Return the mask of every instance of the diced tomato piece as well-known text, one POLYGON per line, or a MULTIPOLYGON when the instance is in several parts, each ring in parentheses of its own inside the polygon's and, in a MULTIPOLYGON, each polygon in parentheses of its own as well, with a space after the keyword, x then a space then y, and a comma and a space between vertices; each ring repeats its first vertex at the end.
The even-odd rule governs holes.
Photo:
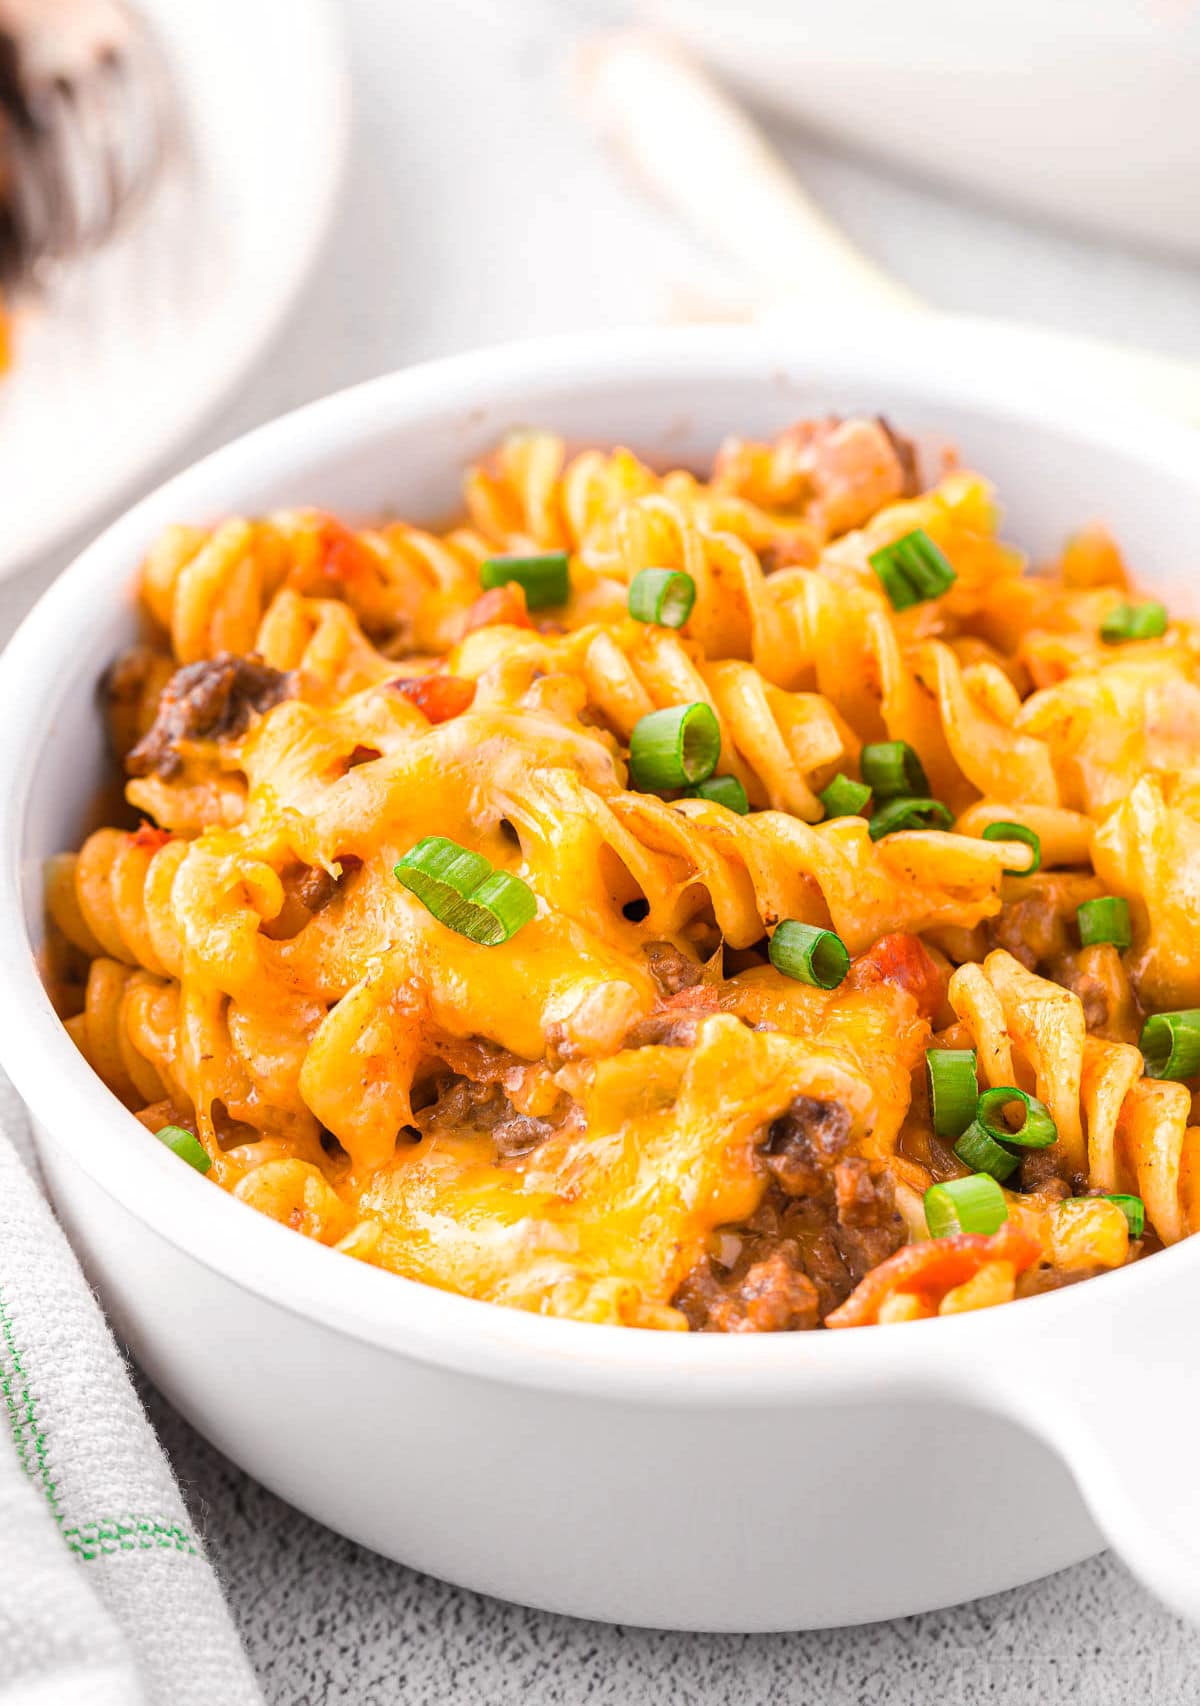
POLYGON ((430 723, 439 724, 452 719, 468 709, 475 698, 476 682, 455 676, 434 674, 418 677, 397 679, 389 683, 390 687, 405 697, 423 713, 430 723))
POLYGON ((319 529, 320 560, 319 567, 322 576, 341 585, 348 586, 371 576, 376 568, 374 556, 366 545, 340 521, 332 517, 322 519, 319 529))
POLYGON ((971 1279, 987 1262, 1009 1261, 1018 1274, 1034 1264, 1042 1255, 1040 1241, 1016 1222, 1009 1219, 994 1235, 964 1234, 907 1245, 868 1272, 847 1300, 826 1318, 825 1325, 831 1329, 876 1324, 882 1304, 895 1293, 910 1293, 920 1295, 934 1310, 947 1292, 971 1279))
POLYGON ((946 999, 946 981, 942 971, 917 936, 905 933, 893 933, 880 938, 869 951, 856 960, 847 978, 847 987, 868 988, 883 981, 902 988, 912 995, 924 1017, 934 1019, 946 999))
POLYGON ((171 833, 143 820, 135 831, 131 832, 130 838, 133 845, 141 849, 154 853, 173 839, 171 833))
POLYGON ((532 626, 528 613, 524 588, 518 583, 510 581, 501 586, 487 590, 476 600, 467 613, 464 625, 464 633, 492 625, 508 625, 528 628, 532 626))

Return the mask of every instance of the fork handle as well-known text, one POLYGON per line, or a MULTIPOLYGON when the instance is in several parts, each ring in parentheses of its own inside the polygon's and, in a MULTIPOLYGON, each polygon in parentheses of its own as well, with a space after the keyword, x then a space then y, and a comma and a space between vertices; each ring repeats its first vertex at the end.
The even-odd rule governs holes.
POLYGON ((117 56, 128 47, 133 34, 130 17, 119 0, 0 0, 0 64, 10 94, 6 104, 17 118, 29 122, 36 111, 36 91, 83 72, 100 58, 117 56))
MULTIPOLYGON (((871 263, 817 207, 745 112, 672 41, 633 29, 602 36, 580 50, 576 70, 580 94, 592 118, 661 201, 681 215, 719 251, 728 255, 755 284, 753 311, 759 317, 825 312, 842 318, 863 312, 901 314, 933 311, 929 304, 871 263)), ((1037 355, 1067 383, 1109 384, 1143 405, 1196 422, 1200 421, 1200 365, 1123 344, 1059 333, 1044 327, 991 320, 992 336, 1012 332, 1015 360, 1037 355)))
POLYGON ((693 227, 758 281, 760 298, 766 306, 799 300, 816 309, 902 312, 921 308, 921 300, 870 262, 815 205, 743 110, 668 39, 633 29, 602 36, 581 48, 575 68, 579 91, 592 117, 658 198, 681 213, 693 227))

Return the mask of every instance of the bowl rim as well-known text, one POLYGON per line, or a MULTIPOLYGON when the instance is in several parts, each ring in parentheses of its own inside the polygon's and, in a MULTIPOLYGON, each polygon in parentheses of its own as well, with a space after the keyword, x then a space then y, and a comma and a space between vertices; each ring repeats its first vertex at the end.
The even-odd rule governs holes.
POLYGON ((523 385, 608 383, 616 370, 631 388, 702 367, 716 378, 837 377, 848 386, 906 384, 935 402, 970 402, 996 416, 1053 427, 1200 489, 1200 433, 1048 372, 1044 336, 1031 345, 1025 365, 1015 359, 1012 329, 938 316, 922 322, 859 318, 839 328, 714 327, 569 334, 444 358, 370 380, 297 409, 231 442, 158 487, 100 535, 52 585, 21 623, 0 662, 0 957, 0 1059, 41 1131, 115 1203, 189 1258, 281 1309, 397 1355, 516 1384, 665 1403, 774 1404, 941 1383, 957 1388, 1018 1334, 1057 1332, 1080 1311, 1136 1305, 1200 1262, 1184 1242, 1148 1261, 1005 1309, 908 1324, 906 1331, 731 1336, 664 1333, 556 1319, 472 1299, 341 1258, 197 1179, 161 1146, 142 1143, 143 1128, 97 1081, 56 1017, 44 990, 23 915, 20 848, 34 770, 25 755, 54 740, 44 732, 69 673, 72 638, 86 628, 87 612, 126 585, 149 540, 170 520, 221 509, 220 490, 237 487, 243 471, 286 474, 289 464, 342 450, 375 431, 412 426, 426 409, 476 408, 482 398, 518 399, 523 385))

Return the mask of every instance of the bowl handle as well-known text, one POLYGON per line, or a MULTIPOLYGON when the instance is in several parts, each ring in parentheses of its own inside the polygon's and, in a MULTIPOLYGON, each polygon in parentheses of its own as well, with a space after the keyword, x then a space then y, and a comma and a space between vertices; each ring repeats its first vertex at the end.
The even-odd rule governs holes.
MULTIPOLYGON (((974 1372, 982 1378, 973 1396, 1038 1435, 1066 1463, 1098 1527, 1131 1571, 1177 1614, 1200 1624, 1200 1476, 1194 1472, 1200 1428, 1200 1360, 1195 1327, 1200 1297, 1192 1262, 1185 1270, 1170 1251, 1149 1260, 1143 1292, 1135 1304, 1116 1293, 1120 1307, 1106 1307, 1100 1293, 1109 1289, 1104 1279, 1084 1284, 1091 1307, 1055 1310, 1050 1331, 1012 1331, 1008 1351, 974 1372)), ((1021 1326, 1022 1305, 1011 1305, 1010 1330, 1021 1326)))

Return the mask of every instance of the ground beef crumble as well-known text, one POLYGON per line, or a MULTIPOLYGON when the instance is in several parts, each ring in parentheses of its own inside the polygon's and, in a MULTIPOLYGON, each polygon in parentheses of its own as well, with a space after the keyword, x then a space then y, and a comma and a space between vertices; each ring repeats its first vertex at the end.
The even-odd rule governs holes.
POLYGON ((704 1007, 668 1010, 653 1014, 640 1021, 626 1034, 622 1046, 627 1049, 638 1049, 652 1046, 691 1047, 695 1044, 700 1024, 711 1015, 711 1009, 704 1007))
POLYGON ((1048 1199, 1063 1200, 1075 1194, 1075 1185, 1081 1183, 1086 1191, 1086 1178, 1071 1173, 1061 1145, 1056 1143, 1044 1149, 1024 1151, 1016 1179, 1022 1191, 1036 1193, 1048 1199))
POLYGON ((1094 1277, 1106 1270, 1098 1266, 1088 1266, 1069 1270, 1057 1269, 1045 1264, 1036 1264, 1018 1276, 1015 1289, 1015 1297, 1022 1298, 1038 1295, 1064 1288, 1094 1277))
POLYGON ((425 1108, 414 1114, 414 1124, 423 1136, 434 1136, 441 1132, 459 1133, 465 1130, 490 1133, 499 1158, 509 1159, 529 1153, 558 1127, 558 1121, 518 1114, 506 1092, 499 1083, 482 1084, 449 1074, 437 1087, 434 1100, 425 1108))
POLYGON ((154 724, 126 757, 126 769, 131 776, 157 775, 171 781, 184 767, 180 746, 187 741, 229 739, 245 732, 253 714, 261 714, 296 693, 296 674, 279 672, 252 655, 244 657, 225 652, 178 669, 163 689, 154 724))
POLYGON ((338 880, 327 870, 317 867, 306 867, 297 880, 294 891, 295 897, 310 915, 320 912, 329 904, 337 890, 338 880))
POLYGON ((643 949, 651 975, 661 995, 668 997, 678 994, 681 990, 699 985, 703 978, 703 969, 700 964, 686 955, 669 942, 656 940, 645 943, 643 949))
POLYGON ((528 1154, 567 1123, 579 1119, 578 1106, 564 1093, 542 1118, 518 1112, 505 1086, 505 1080, 527 1068, 529 1063, 504 1050, 475 1038, 458 1042, 448 1041, 441 1047, 448 1067, 427 1085, 428 1102, 415 1114, 413 1123, 422 1136, 471 1131, 490 1134, 498 1161, 508 1161, 528 1154))
POLYGON ((848 1112, 840 1103, 801 1096, 767 1130, 762 1154, 771 1181, 758 1211, 742 1226, 727 1229, 737 1254, 728 1265, 706 1256, 688 1275, 673 1299, 693 1330, 707 1332, 790 1331, 813 1329, 846 1298, 863 1276, 905 1242, 905 1226, 895 1206, 891 1179, 862 1158, 847 1155, 851 1124, 848 1112))
POLYGON ((847 1148, 850 1126, 849 1114, 842 1104, 801 1096, 796 1099, 786 1113, 770 1125, 765 1148, 767 1168, 783 1192, 790 1197, 824 1195, 831 1167, 847 1148))
POLYGON ((145 645, 137 645, 117 657, 102 677, 100 691, 114 749, 121 762, 140 738, 164 687, 173 673, 173 664, 163 653, 145 645))
POLYGON ((1034 970, 1043 962, 1066 953, 1070 946, 1066 920, 1061 910, 1047 894, 1035 891, 1014 902, 1007 903, 998 915, 988 923, 988 939, 992 948, 1003 948, 1029 970, 1034 970))
POLYGON ((817 1289, 804 1271, 797 1246, 782 1242, 770 1253, 744 1267, 741 1263, 722 1278, 711 1261, 695 1268, 674 1299, 694 1331, 717 1332, 799 1331, 819 1325, 819 1301, 817 1289))
POLYGON ((325 868, 300 864, 291 866, 279 873, 284 894, 283 906, 274 919, 265 921, 261 926, 262 933, 270 939, 280 941, 293 939, 316 916, 327 908, 342 891, 344 886, 361 867, 361 861, 356 855, 344 854, 339 860, 341 874, 337 878, 325 868))

